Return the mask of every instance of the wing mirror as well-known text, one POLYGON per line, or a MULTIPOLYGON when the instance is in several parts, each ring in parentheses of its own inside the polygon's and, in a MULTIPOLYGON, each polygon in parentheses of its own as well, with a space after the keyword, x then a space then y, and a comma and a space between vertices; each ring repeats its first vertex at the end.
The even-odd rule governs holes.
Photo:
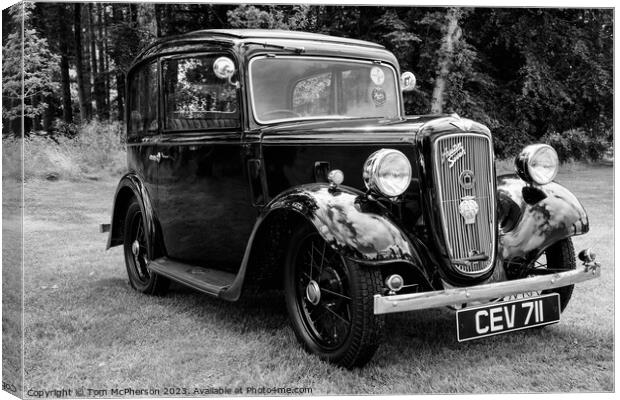
POLYGON ((221 79, 227 79, 229 83, 239 89, 239 82, 233 82, 232 78, 235 73, 235 66, 233 60, 228 57, 223 56, 216 59, 213 64, 213 71, 216 76, 221 79))
POLYGON ((415 75, 411 72, 407 71, 401 74, 401 90, 404 92, 408 91, 412 91, 415 88, 416 84, 416 80, 415 75))

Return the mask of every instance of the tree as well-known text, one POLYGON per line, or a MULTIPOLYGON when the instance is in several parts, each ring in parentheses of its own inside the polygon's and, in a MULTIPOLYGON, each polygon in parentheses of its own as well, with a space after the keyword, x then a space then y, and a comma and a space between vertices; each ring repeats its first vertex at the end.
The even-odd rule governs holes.
POLYGON ((73 119, 72 104, 79 104, 80 122, 92 119, 94 105, 99 119, 123 118, 125 75, 136 55, 158 37, 211 28, 259 28, 309 31, 377 42, 395 54, 402 70, 415 72, 418 83, 416 90, 405 94, 406 113, 453 112, 485 123, 495 135, 496 150, 500 156, 517 151, 526 141, 545 140, 549 135, 577 129, 592 139, 611 140, 613 119, 613 9, 450 8, 367 6, 247 5, 168 3, 103 3, 83 5, 79 3, 27 3, 25 7, 27 30, 20 31, 21 18, 3 11, 3 29, 4 75, 5 121, 20 122, 15 117, 19 104, 19 70, 22 40, 28 46, 29 84, 40 88, 29 92, 27 126, 46 127, 55 116, 68 122, 73 119), (61 90, 51 90, 59 81, 61 90))
POLYGON ((98 118, 103 120, 109 118, 109 107, 107 103, 106 80, 108 72, 105 68, 107 55, 104 51, 103 22, 103 4, 89 4, 88 10, 89 16, 89 36, 94 88, 94 97, 96 108, 98 118))
POLYGON ((252 5, 241 5, 234 9, 227 12, 228 24, 234 28, 255 28, 270 29, 301 30, 312 31, 316 21, 312 16, 311 7, 306 5, 294 6, 268 6, 265 10, 252 5))
POLYGON ((46 39, 39 37, 37 30, 32 27, 31 18, 34 3, 23 2, 10 7, 9 12, 14 31, 10 33, 3 49, 2 81, 3 101, 3 117, 10 125, 23 116, 27 120, 25 123, 26 129, 40 129, 40 119, 48 105, 44 99, 58 89, 58 84, 54 79, 57 73, 59 57, 51 52, 46 39))
POLYGON ((443 35, 440 48, 437 54, 437 65, 435 82, 432 95, 431 106, 431 113, 435 114, 439 114, 443 112, 444 98, 449 77, 451 64, 453 63, 455 45, 457 46, 462 34, 459 22, 463 14, 462 8, 451 7, 446 10, 441 28, 443 35))
MULTIPOLYGON (((69 123, 73 122, 73 106, 71 96, 71 83, 70 72, 74 46, 73 41, 73 35, 71 30, 73 17, 73 6, 62 3, 38 3, 33 10, 32 17, 32 22, 41 35, 47 39, 50 51, 59 55, 60 59, 59 67, 60 73, 61 99, 59 103, 62 109, 62 118, 65 122, 69 123)), ((58 110, 48 107, 47 113, 52 118, 58 114, 58 110)))
POLYGON ((465 25, 476 34, 469 34, 469 39, 476 48, 486 72, 496 84, 494 95, 495 103, 488 106, 488 112, 496 115, 499 125, 495 136, 499 154, 516 152, 524 143, 542 140, 545 136, 555 132, 560 133, 581 127, 592 137, 609 140, 612 131, 613 84, 613 11, 602 9, 484 9, 476 11, 465 25))
POLYGON ((92 109, 90 93, 90 86, 89 82, 90 78, 85 72, 84 61, 82 37, 82 6, 79 2, 74 5, 74 24, 75 46, 75 56, 76 72, 78 88, 78 92, 80 115, 80 120, 83 122, 90 120, 92 113, 92 109))

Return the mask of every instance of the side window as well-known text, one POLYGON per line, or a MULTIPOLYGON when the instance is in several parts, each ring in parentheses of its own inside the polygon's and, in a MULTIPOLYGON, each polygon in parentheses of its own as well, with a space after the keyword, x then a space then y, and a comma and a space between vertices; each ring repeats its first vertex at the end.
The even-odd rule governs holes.
POLYGON ((233 128, 239 126, 239 117, 237 91, 236 87, 227 80, 218 78, 213 71, 213 63, 219 57, 215 55, 167 59, 162 63, 164 83, 164 95, 165 117, 164 126, 166 130, 195 130, 221 128, 233 128))
POLYGON ((157 64, 155 60, 151 63, 140 67, 131 75, 129 89, 130 102, 129 100, 129 134, 132 136, 142 136, 156 134, 158 126, 157 121, 158 86, 157 69, 157 64))
POLYGON ((303 79, 296 84, 293 91, 293 110, 302 116, 311 115, 328 115, 330 108, 330 93, 332 77, 332 73, 328 72, 303 79))

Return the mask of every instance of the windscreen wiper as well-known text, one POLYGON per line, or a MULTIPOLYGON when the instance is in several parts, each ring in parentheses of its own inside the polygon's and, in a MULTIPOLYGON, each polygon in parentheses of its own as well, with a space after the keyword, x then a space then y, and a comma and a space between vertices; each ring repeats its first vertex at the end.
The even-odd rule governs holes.
POLYGON ((266 42, 246 42, 245 41, 244 46, 251 45, 249 44, 257 45, 265 47, 269 47, 284 50, 292 51, 298 54, 305 52, 305 48, 303 47, 292 47, 280 45, 275 44, 266 42))

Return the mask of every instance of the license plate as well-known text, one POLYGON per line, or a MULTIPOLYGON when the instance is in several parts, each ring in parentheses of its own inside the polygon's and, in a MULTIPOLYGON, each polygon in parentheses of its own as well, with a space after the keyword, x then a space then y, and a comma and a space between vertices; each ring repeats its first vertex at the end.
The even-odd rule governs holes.
POLYGON ((560 322, 560 309, 559 294, 554 293, 546 295, 509 301, 504 301, 458 310, 456 314, 457 330, 457 340, 461 342, 510 332, 560 322))

